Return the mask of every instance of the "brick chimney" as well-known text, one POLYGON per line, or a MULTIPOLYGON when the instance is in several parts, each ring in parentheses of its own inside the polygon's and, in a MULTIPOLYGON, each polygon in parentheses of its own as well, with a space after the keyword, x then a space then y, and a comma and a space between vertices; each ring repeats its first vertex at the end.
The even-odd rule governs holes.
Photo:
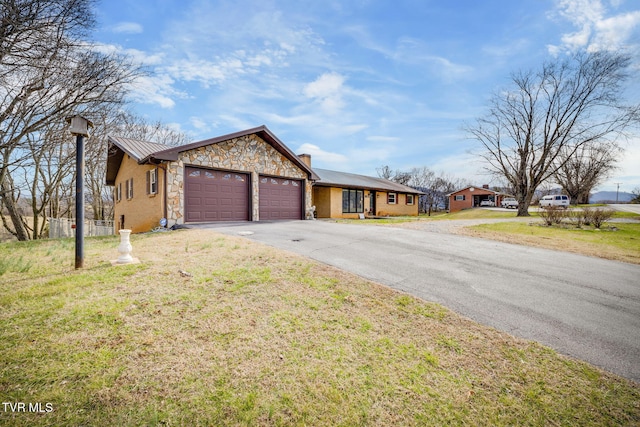
POLYGON ((297 156, 310 168, 311 168, 311 155, 309 154, 301 154, 297 156))
POLYGON ((489 185, 487 184, 485 184, 481 187, 484 189, 489 189, 489 185))

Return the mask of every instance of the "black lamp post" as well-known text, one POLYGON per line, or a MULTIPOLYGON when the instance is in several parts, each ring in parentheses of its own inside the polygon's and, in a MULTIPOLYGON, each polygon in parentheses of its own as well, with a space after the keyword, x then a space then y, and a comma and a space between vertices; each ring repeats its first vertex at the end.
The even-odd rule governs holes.
POLYGON ((67 118, 67 122, 71 125, 70 130, 71 134, 76 136, 76 195, 75 204, 76 222, 75 245, 75 269, 83 268, 84 258, 84 150, 83 137, 89 137, 89 127, 93 127, 93 123, 81 116, 74 116, 67 118))

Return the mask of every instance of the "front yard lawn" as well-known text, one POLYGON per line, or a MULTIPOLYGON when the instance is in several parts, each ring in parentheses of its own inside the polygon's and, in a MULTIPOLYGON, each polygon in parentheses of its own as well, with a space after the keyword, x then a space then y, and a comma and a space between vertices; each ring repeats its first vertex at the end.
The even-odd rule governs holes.
POLYGON ((640 424, 640 385, 535 344, 477 324, 436 304, 425 302, 314 261, 237 237, 225 236, 206 230, 183 230, 175 232, 132 236, 134 252, 141 264, 115 267, 108 262, 118 257, 116 237, 86 239, 86 268, 75 272, 73 240, 0 244, 0 399, 0 425, 182 426, 304 426, 387 426, 636 425, 640 424), (37 411, 12 411, 20 405, 37 411))

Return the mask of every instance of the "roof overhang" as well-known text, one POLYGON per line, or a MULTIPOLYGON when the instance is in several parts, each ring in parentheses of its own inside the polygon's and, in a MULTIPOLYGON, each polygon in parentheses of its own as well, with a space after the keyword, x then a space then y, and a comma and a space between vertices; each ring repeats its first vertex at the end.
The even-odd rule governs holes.
POLYGON ((179 153, 192 150, 237 138, 243 137, 248 135, 255 134, 269 144, 281 154, 305 172, 310 180, 317 180, 319 178, 308 165, 304 162, 281 141, 265 126, 263 125, 258 127, 237 132, 209 139, 171 148, 153 153, 142 159, 138 163, 157 163, 163 161, 176 161, 179 157, 179 153))

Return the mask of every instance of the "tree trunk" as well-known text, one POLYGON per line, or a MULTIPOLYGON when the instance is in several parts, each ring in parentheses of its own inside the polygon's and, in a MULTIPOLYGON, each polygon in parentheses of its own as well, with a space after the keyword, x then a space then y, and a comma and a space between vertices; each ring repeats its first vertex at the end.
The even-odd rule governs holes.
POLYGON ((6 178, 2 183, 0 194, 0 199, 7 210, 9 214, 14 230, 8 229, 8 231, 16 237, 20 241, 25 241, 29 240, 29 235, 24 223, 22 216, 20 214, 13 198, 13 191, 8 184, 6 178))

